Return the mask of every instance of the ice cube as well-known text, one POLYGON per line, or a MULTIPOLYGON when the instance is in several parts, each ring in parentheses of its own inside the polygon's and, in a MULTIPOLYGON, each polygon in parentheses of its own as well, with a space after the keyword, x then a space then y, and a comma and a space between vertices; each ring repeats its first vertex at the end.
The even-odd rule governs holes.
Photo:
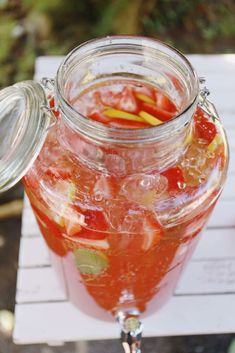
POLYGON ((144 250, 146 250, 158 241, 162 233, 162 229, 155 212, 151 210, 148 210, 135 204, 131 202, 120 200, 112 200, 107 203, 107 207, 105 211, 105 217, 107 222, 111 228, 120 233, 124 233, 135 234, 141 235, 141 239, 135 241, 141 241, 141 245, 144 250))
POLYGON ((101 203, 106 200, 112 199, 114 195, 114 193, 115 185, 113 180, 112 177, 104 174, 99 175, 101 176, 97 176, 96 182, 95 182, 93 190, 93 197, 95 201, 101 203))
POLYGON ((168 182, 167 178, 165 176, 158 174, 150 174, 152 175, 144 174, 137 174, 125 178, 121 186, 121 194, 125 196, 129 200, 136 202, 140 205, 148 207, 152 205, 156 199, 160 198, 163 193, 167 190, 168 182))
POLYGON ((105 165, 108 172, 115 175, 120 176, 125 174, 126 170, 126 164, 124 159, 120 156, 116 154, 106 154, 105 159, 105 165))
POLYGON ((105 218, 110 227, 115 230, 119 232, 130 233, 138 233, 140 230, 139 226, 142 219, 142 210, 135 207, 131 202, 120 200, 110 200, 106 202, 105 218))

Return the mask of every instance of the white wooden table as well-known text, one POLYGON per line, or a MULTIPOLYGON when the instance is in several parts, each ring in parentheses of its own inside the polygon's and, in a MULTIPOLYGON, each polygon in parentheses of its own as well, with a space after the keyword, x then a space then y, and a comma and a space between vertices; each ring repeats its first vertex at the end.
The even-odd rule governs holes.
MULTIPOLYGON (((163 309, 144 320, 145 336, 159 336, 235 332, 235 326, 235 54, 233 55, 190 55, 189 58, 199 75, 207 78, 207 86, 211 92, 210 99, 215 102, 227 132, 231 151, 231 160, 228 178, 225 188, 200 242, 171 300, 163 309)), ((56 343, 68 341, 119 338, 119 326, 115 323, 107 323, 88 317, 70 304, 60 288, 56 277, 50 264, 48 252, 42 237, 41 237, 32 212, 26 199, 23 217, 22 235, 20 248, 15 313, 15 319, 14 340, 16 344, 30 343, 52 342, 56 343)), ((36 62, 35 80, 44 76, 53 77, 62 57, 39 57, 36 62)))

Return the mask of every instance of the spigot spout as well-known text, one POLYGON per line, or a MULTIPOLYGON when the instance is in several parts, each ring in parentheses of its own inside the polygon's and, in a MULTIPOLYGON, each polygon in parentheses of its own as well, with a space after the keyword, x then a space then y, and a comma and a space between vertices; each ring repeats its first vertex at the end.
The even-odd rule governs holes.
POLYGON ((122 344, 125 353, 141 353, 141 340, 142 336, 143 326, 138 317, 139 316, 131 315, 127 315, 120 319, 119 320, 120 324, 121 322, 122 328, 121 336, 122 344))

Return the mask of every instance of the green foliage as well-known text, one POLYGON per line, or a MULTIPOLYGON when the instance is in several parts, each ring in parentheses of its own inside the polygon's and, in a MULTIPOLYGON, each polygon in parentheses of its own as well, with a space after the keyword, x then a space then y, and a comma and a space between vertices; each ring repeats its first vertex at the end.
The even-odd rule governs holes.
POLYGON ((235 340, 233 339, 230 344, 228 348, 228 349, 227 353, 235 353, 235 340))
POLYGON ((187 53, 199 52, 203 53, 234 52, 235 46, 235 23, 234 19, 235 5, 234 0, 210 0, 206 2, 202 0, 133 0, 129 1, 123 0, 36 0, 0 0, 0 88, 20 80, 32 78, 35 57, 39 55, 63 55, 82 42, 95 37, 116 34, 129 34, 150 36, 166 42, 187 53))

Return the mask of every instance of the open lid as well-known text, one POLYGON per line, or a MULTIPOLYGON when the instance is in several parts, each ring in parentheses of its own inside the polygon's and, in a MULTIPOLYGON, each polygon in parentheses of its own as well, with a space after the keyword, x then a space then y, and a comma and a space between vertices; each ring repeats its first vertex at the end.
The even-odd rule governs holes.
POLYGON ((0 192, 6 191, 17 183, 26 173, 37 157, 43 145, 51 120, 45 109, 41 109, 47 106, 47 100, 44 90, 40 84, 33 81, 25 81, 4 89, 0 91, 0 192))

